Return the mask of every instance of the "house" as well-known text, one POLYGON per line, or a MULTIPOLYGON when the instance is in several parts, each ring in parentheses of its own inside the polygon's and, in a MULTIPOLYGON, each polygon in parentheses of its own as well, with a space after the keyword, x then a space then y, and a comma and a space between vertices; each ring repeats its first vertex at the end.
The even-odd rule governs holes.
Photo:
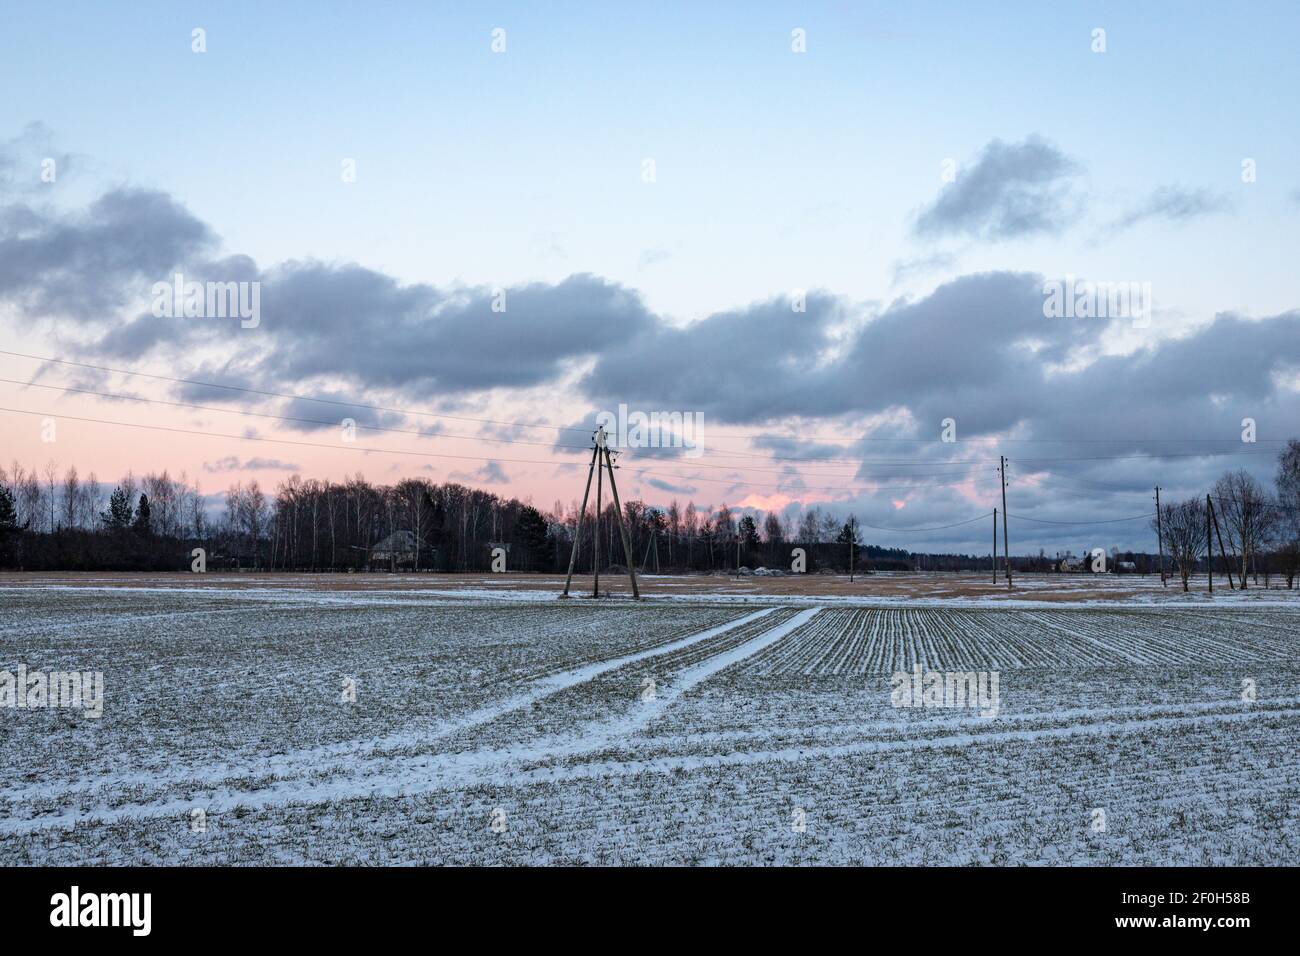
POLYGON ((420 552, 428 547, 410 530, 400 530, 392 533, 375 544, 370 550, 370 564, 372 568, 376 565, 385 566, 394 571, 403 566, 418 567, 420 552))

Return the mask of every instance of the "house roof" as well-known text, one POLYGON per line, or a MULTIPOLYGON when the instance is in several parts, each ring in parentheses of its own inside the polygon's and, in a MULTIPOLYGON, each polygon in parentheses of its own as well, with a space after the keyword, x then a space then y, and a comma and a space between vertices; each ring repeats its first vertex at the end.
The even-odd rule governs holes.
POLYGON ((398 530, 379 541, 371 547, 371 552, 404 552, 415 551, 419 545, 419 540, 414 533, 408 530, 398 530))

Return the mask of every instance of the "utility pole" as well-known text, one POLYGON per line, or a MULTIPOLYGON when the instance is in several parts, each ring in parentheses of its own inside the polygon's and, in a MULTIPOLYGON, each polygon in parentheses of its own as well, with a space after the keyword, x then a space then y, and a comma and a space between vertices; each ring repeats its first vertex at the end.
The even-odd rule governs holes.
POLYGON ((996 564, 997 532, 997 524, 998 508, 993 509, 993 543, 991 555, 992 566, 993 582, 996 586, 997 581, 996 564))
POLYGON ((1005 574, 1009 591, 1012 587, 1012 579, 1009 555, 1009 544, 1007 526, 1006 491, 1005 467, 1006 461, 1005 456, 1000 456, 1000 468, 1002 501, 1003 535, 1005 563, 1005 574))
MULTIPOLYGON (((1231 591, 1236 589, 1232 570, 1232 563, 1228 560, 1224 546, 1217 518, 1217 514, 1214 510, 1212 504, 1212 499, 1207 494, 1207 505, 1209 505, 1216 535, 1219 541, 1220 551, 1225 563, 1226 572, 1229 578, 1230 587, 1231 591)), ((1245 580, 1243 575, 1242 582, 1243 580, 1242 589, 1244 590, 1246 586, 1245 580)))
POLYGON ((1206 494, 1206 532, 1207 554, 1207 568, 1208 590, 1211 595, 1213 592, 1213 574, 1212 570, 1213 550, 1213 543, 1211 534, 1212 510, 1210 495, 1206 494))
POLYGON ((612 462, 612 454, 602 441, 606 466, 609 471, 609 476, 617 523, 623 545, 634 600, 639 600, 640 596, 635 573, 634 561, 629 536, 624 522, 614 474, 614 466, 612 462))
POLYGON ((569 598, 569 590, 581 541, 584 519, 593 473, 596 479, 597 492, 593 539, 593 597, 599 597, 600 547, 600 513, 602 504, 603 468, 608 470, 617 523, 627 564, 634 600, 640 599, 629 536, 624 523, 614 474, 613 455, 607 447, 603 426, 593 436, 593 454, 584 493, 582 508, 579 513, 571 555, 562 598, 569 598))
POLYGON ((1163 556, 1162 518, 1159 497, 1159 493, 1160 489, 1158 485, 1155 488, 1155 497, 1158 535, 1159 566, 1162 586, 1167 587, 1167 581, 1163 556))
POLYGON ((601 454, 605 443, 604 429, 602 425, 597 431, 595 438, 596 447, 597 465, 596 477, 597 481, 597 493, 594 526, 594 544, 593 567, 594 577, 593 598, 599 598, 600 555, 601 531, 602 492, 601 454))
POLYGON ((574 540, 563 593, 561 597, 568 598, 572 578, 580 546, 582 529, 593 475, 597 465, 598 448, 594 448, 583 498, 581 509, 578 514, 574 540))

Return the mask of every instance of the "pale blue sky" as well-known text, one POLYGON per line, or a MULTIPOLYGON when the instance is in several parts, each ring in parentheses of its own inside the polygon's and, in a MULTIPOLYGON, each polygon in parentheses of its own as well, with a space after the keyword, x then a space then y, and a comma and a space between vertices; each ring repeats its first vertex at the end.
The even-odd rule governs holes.
POLYGON ((655 309, 682 320, 798 288, 823 287, 861 300, 929 290, 944 271, 893 285, 893 263, 930 251, 907 235, 908 216, 936 195, 943 159, 969 160, 989 140, 1041 135, 1083 164, 1099 224, 1162 183, 1221 190, 1239 202, 1236 212, 1174 229, 1154 225, 1096 245, 1092 230, 964 251, 949 273, 1001 267, 1150 280, 1162 305, 1205 319, 1207 307, 1269 312, 1289 307, 1300 170, 1295 117, 1297 5, 1263 3, 1212 12, 1201 4, 759 4, 472 4, 71 4, 54 7, 10 3, 0 40, 0 129, 12 135, 33 119, 49 125, 61 147, 84 155, 97 179, 165 188, 261 265, 307 256, 358 261, 412 281, 509 283, 589 271, 636 286, 655 309), (356 157, 359 182, 345 187, 338 176, 341 158, 356 157), (808 53, 790 52, 790 29, 807 29, 808 53), (1258 161, 1258 183, 1240 183, 1242 157, 1258 161), (190 30, 206 28, 208 53, 190 52, 190 30), (491 54, 489 30, 507 30, 507 53, 491 54), (1107 53, 1090 51, 1094 27, 1107 29, 1107 53), (657 161, 658 183, 639 181, 645 157, 657 161))

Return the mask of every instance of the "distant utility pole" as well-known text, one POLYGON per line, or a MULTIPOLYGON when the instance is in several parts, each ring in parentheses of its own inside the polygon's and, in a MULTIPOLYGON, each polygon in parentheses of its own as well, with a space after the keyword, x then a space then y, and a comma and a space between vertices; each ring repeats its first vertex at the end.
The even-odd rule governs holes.
POLYGON ((1210 495, 1206 494, 1206 533, 1207 555, 1207 576, 1209 593, 1213 594, 1213 575, 1212 571, 1213 551, 1213 545, 1211 532, 1212 526, 1212 507, 1210 495))
POLYGON ((597 460, 596 469, 597 493, 594 526, 594 542, 593 565, 594 582, 593 587, 593 598, 599 598, 599 585, 601 554, 602 475, 603 464, 601 452, 605 439, 603 427, 600 427, 594 437, 597 460))
POLYGON ((1005 563, 1005 574, 1009 591, 1012 587, 1012 576, 1009 555, 1009 544, 1007 526, 1006 491, 1005 465, 1006 461, 1005 456, 1000 456, 1000 467, 1002 502, 1003 532, 1005 563))
POLYGON ((997 534, 997 526, 998 508, 993 509, 993 543, 991 555, 992 566, 993 582, 996 586, 997 581, 996 564, 997 534))
POLYGON ((629 537, 624 523, 614 475, 613 453, 608 450, 603 426, 593 436, 594 447, 584 494, 582 509, 579 513, 569 565, 562 597, 568 597, 582 536, 582 529, 593 473, 596 479, 597 493, 593 535, 593 597, 599 597, 600 545, 600 514, 602 503, 602 468, 608 471, 615 511, 615 516, 622 542, 634 599, 639 600, 639 591, 629 537))
POLYGON ((1158 535, 1159 566, 1162 586, 1168 587, 1165 571, 1165 567, 1163 557, 1163 549, 1162 520, 1159 496, 1160 489, 1158 485, 1155 488, 1155 497, 1158 535))
MULTIPOLYGON (((1236 590, 1232 569, 1232 563, 1228 560, 1217 518, 1217 514, 1214 509, 1212 503, 1212 499, 1207 494, 1207 502, 1213 522, 1215 533, 1218 539, 1220 548, 1220 552, 1225 562, 1225 566, 1226 572, 1229 578, 1230 590, 1236 590)), ((1243 576, 1243 590, 1247 586, 1243 576)))

